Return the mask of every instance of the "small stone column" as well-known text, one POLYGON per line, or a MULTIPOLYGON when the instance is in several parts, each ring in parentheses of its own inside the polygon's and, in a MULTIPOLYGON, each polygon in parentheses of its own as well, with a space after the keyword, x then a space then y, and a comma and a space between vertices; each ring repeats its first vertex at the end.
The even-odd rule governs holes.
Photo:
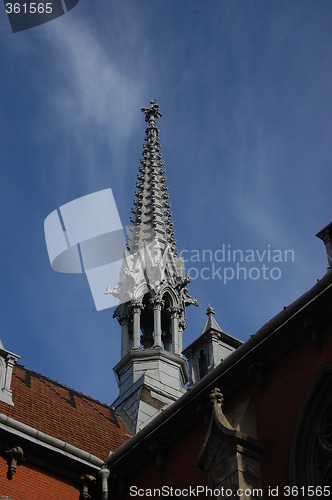
MULTIPOLYGON (((186 324, 184 320, 179 319, 178 322, 178 341, 179 351, 179 355, 181 355, 183 348, 183 331, 185 330, 186 326, 186 324)), ((181 312, 180 310, 179 312, 181 312)))
POLYGON ((132 304, 133 318, 133 349, 140 349, 140 317, 143 306, 140 302, 136 301, 135 300, 132 304))
POLYGON ((177 307, 173 307, 170 309, 171 317, 171 322, 172 344, 172 350, 173 354, 175 354, 179 355, 181 351, 179 349, 179 321, 178 323, 179 315, 179 311, 180 311, 177 307))
POLYGON ((121 340, 121 358, 125 357, 131 349, 129 337, 129 329, 128 327, 129 323, 129 319, 128 315, 124 314, 121 314, 118 319, 119 322, 121 326, 122 331, 121 340))
POLYGON ((190 348, 187 352, 186 356, 188 361, 189 369, 189 379, 188 384, 189 386, 194 384, 196 383, 196 379, 194 365, 194 351, 191 349, 190 348))
POLYGON ((165 304, 163 300, 157 299, 151 299, 150 301, 153 307, 154 313, 154 343, 153 348, 162 348, 161 339, 161 310, 164 305, 165 304))

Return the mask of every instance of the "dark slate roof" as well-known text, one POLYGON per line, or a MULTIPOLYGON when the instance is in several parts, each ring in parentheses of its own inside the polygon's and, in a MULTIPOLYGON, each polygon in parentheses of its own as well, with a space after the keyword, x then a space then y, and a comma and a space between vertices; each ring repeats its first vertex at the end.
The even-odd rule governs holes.
POLYGON ((120 447, 131 436, 129 431, 115 410, 109 406, 93 399, 37 373, 27 369, 20 365, 16 365, 13 370, 13 376, 11 385, 14 407, 0 401, 0 412, 16 420, 51 436, 66 442, 103 460, 107 458, 110 452, 120 447))

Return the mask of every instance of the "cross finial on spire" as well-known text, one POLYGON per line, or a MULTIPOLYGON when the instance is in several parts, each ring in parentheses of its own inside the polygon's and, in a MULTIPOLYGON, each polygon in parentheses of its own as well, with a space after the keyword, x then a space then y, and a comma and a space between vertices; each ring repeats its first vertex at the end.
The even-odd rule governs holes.
POLYGON ((149 123, 151 120, 152 119, 160 118, 163 116, 162 115, 159 111, 159 106, 157 103, 156 99, 150 101, 150 108, 141 108, 141 110, 145 115, 145 121, 149 123))

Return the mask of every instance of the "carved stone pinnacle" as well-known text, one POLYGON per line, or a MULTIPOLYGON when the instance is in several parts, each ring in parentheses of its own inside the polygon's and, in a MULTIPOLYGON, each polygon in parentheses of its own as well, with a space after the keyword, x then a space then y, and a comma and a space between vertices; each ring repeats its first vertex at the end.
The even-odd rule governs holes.
POLYGON ((220 389, 216 387, 216 388, 213 389, 210 395, 210 400, 212 404, 214 404, 219 405, 222 409, 223 405, 224 399, 223 395, 220 390, 220 389))
POLYGON ((162 117, 162 115, 159 111, 159 107, 156 101, 157 100, 151 100, 150 103, 150 108, 141 108, 141 110, 145 115, 145 121, 148 122, 153 119, 160 118, 162 117))

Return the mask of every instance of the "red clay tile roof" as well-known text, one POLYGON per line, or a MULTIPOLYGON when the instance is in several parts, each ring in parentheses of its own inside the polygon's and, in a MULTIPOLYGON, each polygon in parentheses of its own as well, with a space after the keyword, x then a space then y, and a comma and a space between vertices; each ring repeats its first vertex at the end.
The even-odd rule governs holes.
POLYGON ((0 401, 0 413, 5 414, 12 418, 68 443, 96 456, 105 461, 110 452, 120 447, 129 437, 130 433, 125 425, 114 409, 93 399, 43 376, 27 369, 20 365, 16 365, 13 370, 13 376, 11 385, 14 407, 0 401))

